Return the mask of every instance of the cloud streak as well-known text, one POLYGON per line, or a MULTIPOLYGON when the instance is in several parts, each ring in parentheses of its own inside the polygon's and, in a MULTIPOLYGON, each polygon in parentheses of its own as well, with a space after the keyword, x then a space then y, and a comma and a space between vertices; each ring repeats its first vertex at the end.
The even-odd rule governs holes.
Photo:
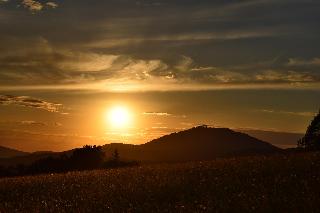
POLYGON ((314 58, 310 60, 306 60, 297 58, 290 58, 288 64, 288 66, 315 66, 320 67, 320 57, 316 57, 318 58, 314 58))
POLYGON ((172 114, 165 112, 144 112, 143 115, 152 116, 171 116, 172 114))
POLYGON ((50 112, 61 112, 62 106, 62 104, 54 103, 53 103, 39 99, 27 96, 20 96, 4 95, 0 95, 0 105, 14 105, 26 107, 39 109, 44 110, 50 112))
POLYGON ((307 117, 311 117, 316 115, 316 113, 312 112, 301 112, 285 111, 278 111, 270 109, 264 109, 260 110, 261 112, 268 113, 273 113, 286 115, 299 116, 307 117))

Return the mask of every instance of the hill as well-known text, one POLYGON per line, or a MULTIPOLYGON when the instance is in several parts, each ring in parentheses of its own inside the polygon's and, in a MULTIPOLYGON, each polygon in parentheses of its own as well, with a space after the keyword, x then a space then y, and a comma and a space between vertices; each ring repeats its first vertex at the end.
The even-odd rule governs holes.
MULTIPOLYGON (((200 160, 211 160, 220 157, 228 157, 274 153, 281 151, 281 149, 243 133, 238 132, 225 128, 209 128, 202 126, 164 136, 141 145, 123 144, 109 144, 103 146, 103 150, 106 154, 107 158, 111 156, 115 149, 119 151, 121 159, 126 160, 135 160, 145 162, 176 162, 200 160)), ((61 153, 53 152, 48 152, 32 153, 27 155, 17 156, 10 158, 0 160, 0 166, 7 166, 21 164, 30 164, 37 160, 44 158, 61 154, 69 154, 73 152, 73 150, 69 150, 61 153)))
POLYGON ((28 155, 30 153, 20 151, 13 149, 1 146, 0 147, 0 158, 10 158, 15 157, 28 155))
POLYGON ((118 149, 122 157, 128 159, 133 159, 141 161, 151 161, 155 162, 166 161, 181 161, 204 160, 210 160, 219 157, 228 157, 250 155, 275 153, 280 151, 281 149, 243 133, 238 132, 225 128, 210 128, 202 126, 164 136, 141 145, 135 145, 115 144, 105 145, 104 149, 109 156, 113 150, 118 149))
POLYGON ((245 133, 260 140, 262 140, 272 144, 278 147, 285 148, 283 149, 297 147, 297 143, 299 139, 301 139, 304 135, 300 133, 277 132, 271 131, 259 130, 243 129, 239 129, 235 131, 237 131, 245 133))
POLYGON ((7 166, 24 165, 29 165, 38 160, 43 159, 49 157, 54 157, 59 155, 63 153, 55 152, 36 152, 34 153, 27 153, 24 155, 17 156, 13 157, 4 158, 0 158, 0 167, 3 166, 7 166))

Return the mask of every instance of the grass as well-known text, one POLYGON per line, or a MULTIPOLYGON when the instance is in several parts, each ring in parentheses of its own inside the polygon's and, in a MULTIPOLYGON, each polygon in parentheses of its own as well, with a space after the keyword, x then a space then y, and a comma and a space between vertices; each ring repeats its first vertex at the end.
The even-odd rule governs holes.
POLYGON ((0 179, 0 212, 113 212, 250 212, 254 211, 263 212, 316 212, 320 210, 320 153, 302 153, 296 154, 266 157, 256 157, 238 158, 212 161, 175 164, 143 165, 139 167, 105 170, 78 172, 71 173, 0 179))

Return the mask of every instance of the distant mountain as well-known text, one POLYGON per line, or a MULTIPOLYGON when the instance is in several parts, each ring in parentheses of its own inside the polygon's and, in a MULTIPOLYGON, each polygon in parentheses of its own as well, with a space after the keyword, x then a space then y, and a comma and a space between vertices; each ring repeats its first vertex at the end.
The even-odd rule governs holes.
POLYGON ((17 156, 6 158, 0 158, 0 166, 4 166, 23 165, 27 165, 31 164, 36 161, 44 158, 51 157, 56 157, 60 155, 61 154, 63 154, 71 152, 72 150, 65 152, 48 152, 50 151, 45 152, 41 152, 27 153, 24 155, 17 156))
POLYGON ((135 145, 115 144, 105 145, 104 149, 109 157, 115 149, 118 149, 121 157, 127 159, 131 159, 143 161, 178 161, 201 160, 210 160, 219 157, 241 156, 245 155, 266 154, 282 151, 281 149, 243 133, 238 132, 225 128, 209 128, 202 126, 164 136, 142 145, 135 145))
POLYGON ((13 149, 1 146, 0 147, 0 158, 10 158, 15 157, 28 155, 30 153, 20 151, 13 149))
POLYGON ((251 136, 256 138, 267 142, 272 144, 273 145, 283 148, 292 148, 297 147, 297 141, 302 138, 304 134, 297 133, 277 132, 271 131, 257 130, 239 129, 235 131, 237 131, 245 133, 251 136))

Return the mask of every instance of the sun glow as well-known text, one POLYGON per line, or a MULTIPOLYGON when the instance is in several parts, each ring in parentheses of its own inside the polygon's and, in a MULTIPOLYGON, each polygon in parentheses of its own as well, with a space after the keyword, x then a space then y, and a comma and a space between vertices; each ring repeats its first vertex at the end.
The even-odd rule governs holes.
POLYGON ((110 109, 107 114, 107 120, 110 125, 115 128, 124 128, 128 126, 130 122, 131 118, 131 116, 129 111, 126 107, 120 106, 115 106, 110 109))

